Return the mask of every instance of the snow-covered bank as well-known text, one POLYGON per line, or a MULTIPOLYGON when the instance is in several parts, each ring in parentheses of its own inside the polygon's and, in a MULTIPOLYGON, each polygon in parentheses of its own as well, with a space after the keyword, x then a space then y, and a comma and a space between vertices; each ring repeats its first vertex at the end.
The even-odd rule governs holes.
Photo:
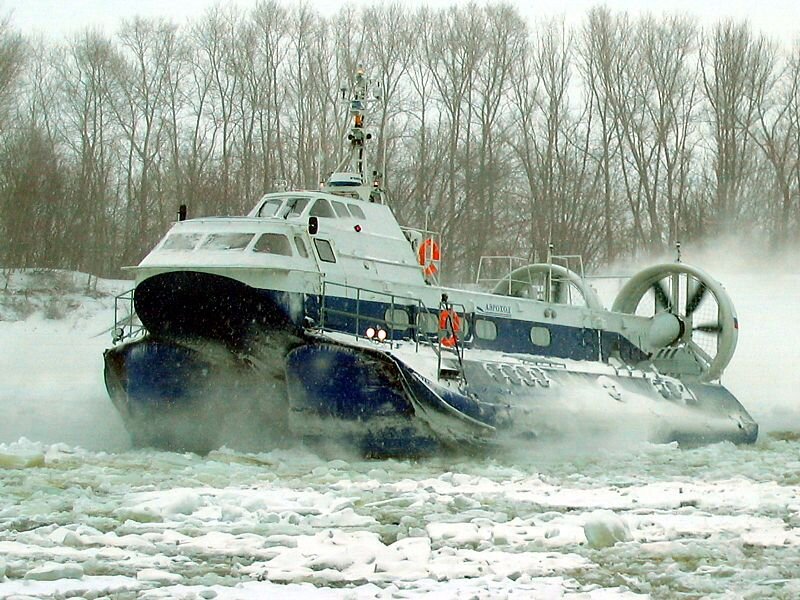
POLYGON ((4 418, 0 422, 0 442, 13 442, 22 436, 49 443, 61 442, 99 450, 119 450, 129 447, 128 436, 117 413, 108 400, 104 387, 102 353, 110 344, 115 295, 131 287, 131 282, 100 280, 81 273, 30 270, 14 272, 0 280, 0 406, 4 418))

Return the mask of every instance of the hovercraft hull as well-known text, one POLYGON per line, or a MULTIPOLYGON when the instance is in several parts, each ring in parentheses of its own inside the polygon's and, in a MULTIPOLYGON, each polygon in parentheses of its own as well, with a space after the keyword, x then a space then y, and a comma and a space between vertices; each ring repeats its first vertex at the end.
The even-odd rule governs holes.
POLYGON ((407 358, 425 353, 390 352, 379 347, 309 336, 303 344, 269 346, 270 357, 260 362, 261 368, 218 345, 191 346, 148 338, 110 349, 105 355, 107 387, 136 444, 168 449, 207 452, 224 444, 245 449, 263 449, 298 441, 343 445, 369 457, 425 456, 445 451, 481 453, 538 440, 638 434, 641 440, 692 445, 728 441, 735 443, 754 443, 758 432, 756 423, 728 390, 717 384, 687 384, 650 373, 597 368, 594 364, 534 361, 527 357, 491 356, 463 361, 461 375, 442 369, 440 378, 407 358))

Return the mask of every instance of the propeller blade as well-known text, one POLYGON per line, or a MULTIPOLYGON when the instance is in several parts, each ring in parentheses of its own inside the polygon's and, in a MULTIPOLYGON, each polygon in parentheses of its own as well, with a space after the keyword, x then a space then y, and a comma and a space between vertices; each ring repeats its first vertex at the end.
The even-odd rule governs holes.
POLYGON ((662 281, 657 281, 652 286, 655 298, 656 313, 661 309, 665 309, 671 312, 672 306, 669 296, 664 286, 662 281))
POLYGON ((693 331, 699 331, 707 333, 722 333, 722 326, 718 323, 714 323, 712 324, 705 324, 693 327, 693 331))
POLYGON ((708 289, 705 283, 699 280, 698 284, 691 297, 687 298, 686 311, 686 316, 690 316, 701 303, 708 289))

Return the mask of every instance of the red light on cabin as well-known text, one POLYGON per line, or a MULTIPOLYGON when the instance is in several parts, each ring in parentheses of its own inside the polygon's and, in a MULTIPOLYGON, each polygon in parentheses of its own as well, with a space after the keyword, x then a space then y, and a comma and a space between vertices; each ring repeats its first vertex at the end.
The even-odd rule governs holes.
POLYGON ((360 225, 358 224, 357 223, 354 227, 354 230, 357 232, 361 232, 362 229, 360 225))

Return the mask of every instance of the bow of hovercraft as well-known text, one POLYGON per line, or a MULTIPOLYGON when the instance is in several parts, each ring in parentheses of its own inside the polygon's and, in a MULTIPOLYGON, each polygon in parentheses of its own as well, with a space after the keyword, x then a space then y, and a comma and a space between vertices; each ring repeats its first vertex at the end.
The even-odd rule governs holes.
POLYGON ((265 438, 285 435, 284 357, 289 349, 299 343, 307 301, 314 302, 320 278, 313 261, 296 250, 304 231, 290 224, 241 219, 201 219, 177 223, 163 241, 136 267, 137 285, 129 295, 127 306, 118 312, 117 344, 105 352, 105 384, 136 445, 204 452, 235 439, 239 447, 263 447, 265 438), (241 443, 251 429, 252 443, 241 443), (134 318, 138 327, 130 328, 134 318))

